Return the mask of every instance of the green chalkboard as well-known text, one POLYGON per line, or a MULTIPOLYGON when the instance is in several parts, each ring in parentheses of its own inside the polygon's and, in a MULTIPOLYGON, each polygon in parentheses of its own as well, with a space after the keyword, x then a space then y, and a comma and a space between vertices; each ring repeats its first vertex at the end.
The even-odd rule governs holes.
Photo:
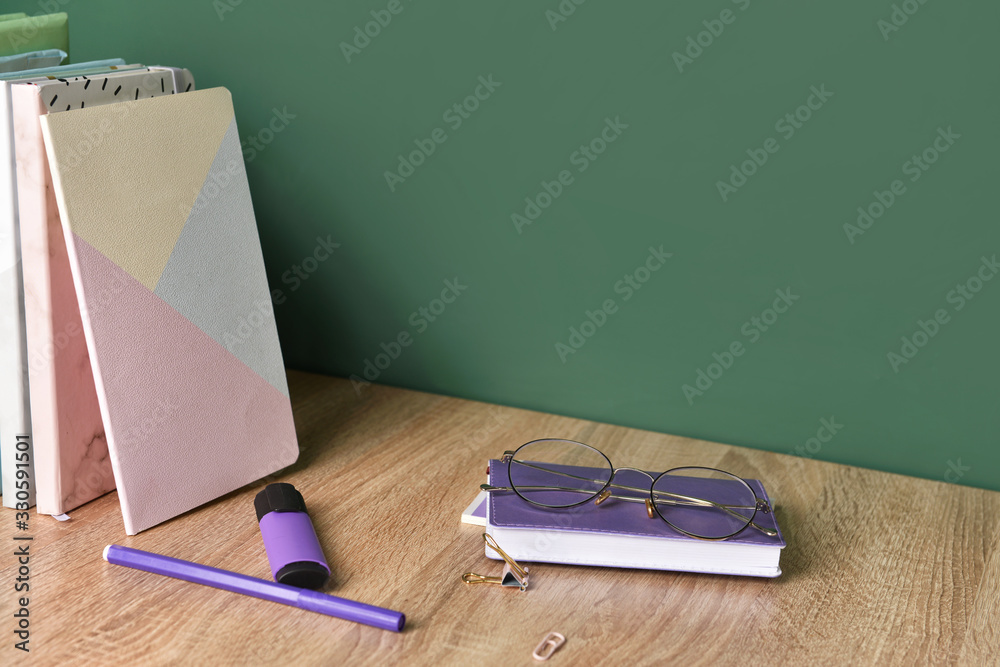
MULTIPOLYGON (((226 85, 233 94, 286 361, 293 367, 354 377, 361 400, 370 380, 1000 490, 998 391, 1000 300, 996 187, 998 149, 998 3, 924 0, 777 3, 760 0, 456 2, 409 1, 267 3, 256 0, 184 0, 126 3, 94 0, 66 5, 75 60, 111 57, 191 68, 201 88, 226 85)), ((17 1, 3 11, 38 12, 38 3, 17 1)), ((577 433, 523 433, 519 440, 577 433)), ((519 442, 496 442, 497 453, 519 442)))

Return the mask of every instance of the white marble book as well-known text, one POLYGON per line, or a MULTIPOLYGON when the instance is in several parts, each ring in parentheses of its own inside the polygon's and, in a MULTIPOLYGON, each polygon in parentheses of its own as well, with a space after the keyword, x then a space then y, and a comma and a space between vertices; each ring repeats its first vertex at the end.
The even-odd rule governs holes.
MULTIPOLYGON (((20 231, 23 266, 25 314, 37 505, 39 513, 63 514, 115 488, 115 482, 87 344, 39 120, 42 116, 144 98, 165 96, 194 87, 189 71, 171 68, 146 68, 138 70, 19 83, 12 87, 20 231)), ((119 129, 116 124, 128 121, 123 115, 75 139, 71 161, 80 161, 99 146, 113 141, 119 129)), ((118 296, 111 292, 89 304, 97 311, 118 296)))
POLYGON ((141 65, 126 65, 122 59, 111 59, 23 72, 7 72, 0 74, 0 370, 3 380, 0 384, 0 453, 3 499, 4 506, 24 508, 35 505, 35 489, 33 469, 33 448, 29 407, 29 380, 18 219, 19 215, 16 180, 16 162, 11 93, 17 82, 62 80, 137 69, 141 65))

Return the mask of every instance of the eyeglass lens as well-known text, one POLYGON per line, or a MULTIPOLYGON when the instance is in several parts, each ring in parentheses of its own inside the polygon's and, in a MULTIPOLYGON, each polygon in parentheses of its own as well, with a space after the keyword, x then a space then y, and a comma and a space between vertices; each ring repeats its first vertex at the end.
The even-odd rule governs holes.
POLYGON ((566 440, 544 439, 527 443, 517 450, 509 466, 509 475, 512 488, 524 499, 535 504, 551 508, 570 507, 587 502, 598 495, 611 478, 613 470, 610 461, 599 451, 585 444, 566 440))
POLYGON ((744 529, 750 522, 755 512, 756 496, 743 480, 722 471, 707 468, 689 467, 673 469, 662 474, 654 481, 652 489, 655 509, 663 519, 681 531, 697 536, 716 539, 732 535, 744 529))

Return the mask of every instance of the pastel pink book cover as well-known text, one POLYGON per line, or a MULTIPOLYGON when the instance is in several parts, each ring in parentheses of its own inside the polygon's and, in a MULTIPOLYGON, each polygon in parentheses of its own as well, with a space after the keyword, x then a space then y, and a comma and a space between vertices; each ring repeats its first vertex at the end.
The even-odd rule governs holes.
POLYGON ((298 450, 287 384, 230 94, 223 87, 178 95, 146 99, 46 116, 42 126, 84 326, 126 530, 131 535, 183 513, 295 462, 298 450), (80 137, 89 137, 86 151, 80 149, 80 137))

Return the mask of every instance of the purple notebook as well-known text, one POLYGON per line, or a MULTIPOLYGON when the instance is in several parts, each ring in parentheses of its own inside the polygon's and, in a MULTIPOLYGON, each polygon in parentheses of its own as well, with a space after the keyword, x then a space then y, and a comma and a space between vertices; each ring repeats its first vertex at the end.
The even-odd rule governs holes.
MULTIPOLYGON (((775 537, 750 527, 734 537, 719 541, 700 540, 680 534, 657 516, 650 520, 642 504, 610 500, 598 507, 591 502, 567 509, 547 509, 530 504, 512 492, 489 493, 487 530, 513 558, 526 561, 675 570, 774 577, 780 575, 778 560, 785 541, 772 513, 757 512, 753 523, 778 531, 775 537)), ((489 483, 494 486, 509 487, 507 464, 492 459, 489 463, 489 483)), ((623 478, 629 471, 621 471, 615 481, 639 486, 643 478, 635 473, 632 479, 623 478)), ((746 480, 758 497, 770 501, 759 480, 746 480)), ((721 489, 709 487, 720 480, 699 479, 692 482, 717 495, 721 489)), ((593 476, 589 469, 578 469, 575 473, 593 476)), ((487 549, 487 556, 497 556, 487 549)))

